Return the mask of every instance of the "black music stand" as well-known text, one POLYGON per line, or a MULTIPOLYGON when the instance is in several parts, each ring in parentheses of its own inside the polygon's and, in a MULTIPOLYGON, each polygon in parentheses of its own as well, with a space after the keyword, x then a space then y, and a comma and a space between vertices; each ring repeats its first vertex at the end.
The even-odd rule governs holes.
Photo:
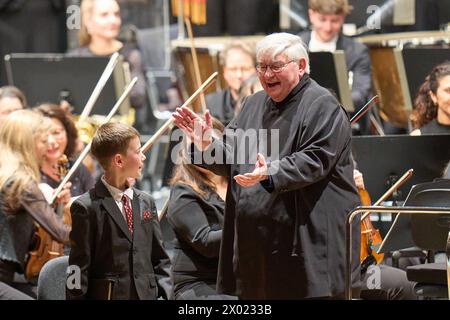
POLYGON ((413 176, 403 185, 399 188, 397 193, 390 198, 397 201, 404 201, 408 193, 412 186, 416 184, 432 181, 437 178, 441 177, 446 166, 450 159, 450 135, 431 135, 417 136, 397 135, 395 136, 360 136, 352 138, 353 154, 359 170, 363 173, 366 188, 374 200, 380 198, 390 186, 391 186, 409 169, 414 169, 413 176))
POLYGON ((310 66, 311 70, 310 75, 317 83, 331 91, 341 103, 347 111, 352 112, 355 110, 351 96, 351 91, 348 79, 348 70, 346 65, 344 52, 342 50, 338 50, 332 53, 330 52, 309 52, 310 66))
MULTIPOLYGON (((62 99, 67 101, 74 107, 73 114, 81 114, 83 109, 109 61, 109 57, 76 57, 63 54, 10 54, 5 57, 8 83, 17 87, 24 92, 31 107, 41 103, 59 103, 62 99)), ((91 114, 107 115, 124 90, 126 83, 122 60, 118 64, 99 97, 93 109, 91 114)), ((129 99, 126 99, 118 112, 125 115, 130 106, 129 99)))
MULTIPOLYGON (((403 214, 397 215, 389 231, 385 237, 380 247, 379 251, 384 253, 416 246, 424 250, 437 250, 444 251, 446 245, 448 233, 450 229, 450 216, 446 215, 416 215, 403 214)), ((414 207, 450 207, 450 179, 439 179, 438 181, 423 183, 413 186, 403 206, 414 207)))

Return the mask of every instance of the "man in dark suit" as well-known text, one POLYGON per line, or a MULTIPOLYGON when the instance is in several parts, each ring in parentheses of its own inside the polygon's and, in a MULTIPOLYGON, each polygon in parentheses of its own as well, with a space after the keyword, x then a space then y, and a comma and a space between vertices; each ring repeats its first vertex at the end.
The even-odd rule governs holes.
POLYGON ((105 170, 105 174, 90 191, 75 201, 71 208, 72 219, 71 248, 69 259, 70 266, 79 268, 81 277, 78 288, 75 281, 71 283, 69 275, 66 293, 68 299, 155 299, 159 297, 168 298, 171 287, 171 283, 169 275, 170 261, 164 249, 155 205, 150 196, 130 186, 129 180, 140 177, 145 156, 141 152, 139 133, 133 128, 127 125, 116 123, 102 125, 97 131, 92 141, 92 152, 105 170))
MULTIPOLYGON (((346 63, 349 73, 349 80, 352 90, 352 99, 356 112, 372 97, 371 63, 368 48, 363 44, 342 35, 341 30, 346 16, 352 9, 347 0, 309 0, 308 3, 309 8, 308 12, 312 28, 312 31, 306 31, 300 34, 302 39, 308 47, 310 52, 343 50, 345 54, 346 63)), ((366 132, 367 123, 360 122, 362 134, 366 132)))

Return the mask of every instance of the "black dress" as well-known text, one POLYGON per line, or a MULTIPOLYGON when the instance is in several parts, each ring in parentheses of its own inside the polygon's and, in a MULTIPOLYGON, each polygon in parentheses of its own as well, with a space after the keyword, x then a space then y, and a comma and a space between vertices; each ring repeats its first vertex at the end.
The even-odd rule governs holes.
POLYGON ((174 243, 174 256, 171 273, 174 285, 174 299, 231 299, 231 296, 217 295, 216 286, 218 260, 222 235, 223 218, 225 203, 215 192, 210 191, 208 196, 204 198, 198 194, 190 187, 184 184, 178 184, 172 187, 167 215, 168 221, 176 236, 174 243))
POLYGON ((421 135, 440 134, 450 134, 450 125, 447 125, 439 123, 436 118, 421 128, 420 129, 421 135))

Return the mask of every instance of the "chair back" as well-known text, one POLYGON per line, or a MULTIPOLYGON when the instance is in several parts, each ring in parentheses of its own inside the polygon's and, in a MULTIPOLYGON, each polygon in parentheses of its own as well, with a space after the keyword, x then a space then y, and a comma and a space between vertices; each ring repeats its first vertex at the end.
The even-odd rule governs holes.
POLYGON ((65 300, 66 296, 65 296, 67 273, 66 273, 68 265, 68 256, 62 256, 53 259, 47 262, 43 267, 39 275, 37 289, 37 296, 38 300, 65 300))

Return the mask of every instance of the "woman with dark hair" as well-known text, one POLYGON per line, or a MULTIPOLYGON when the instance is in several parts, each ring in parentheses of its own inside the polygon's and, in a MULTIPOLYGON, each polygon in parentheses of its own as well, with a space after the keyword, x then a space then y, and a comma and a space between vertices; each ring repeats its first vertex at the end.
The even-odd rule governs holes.
MULTIPOLYGON (((175 168, 170 183, 172 187, 167 214, 167 219, 175 234, 174 245, 174 256, 171 273, 174 286, 173 298, 181 300, 204 299, 236 299, 231 296, 218 294, 216 290, 216 280, 225 206, 225 200, 228 183, 225 177, 218 176, 207 170, 192 164, 187 154, 187 147, 190 143, 184 138, 183 145, 178 158, 178 163, 175 168)), ((224 130, 223 125, 214 118, 212 127, 220 133, 224 130)))
POLYGON ((5 86, 0 88, 0 122, 8 115, 14 111, 26 108, 27 102, 25 96, 22 91, 17 88, 13 86, 5 86))
POLYGON ((415 130, 411 132, 411 135, 450 133, 450 60, 436 66, 425 79, 425 81, 420 88, 414 104, 415 108, 411 116, 412 123, 415 130))
MULTIPOLYGON (((55 138, 56 143, 48 146, 41 168, 41 178, 43 183, 47 183, 51 188, 57 188, 62 180, 60 172, 61 166, 64 166, 64 155, 68 161, 67 164, 63 169, 69 169, 75 160, 75 156, 78 140, 78 133, 71 116, 58 105, 50 104, 42 104, 35 109, 43 115, 51 119, 53 126, 51 132, 55 138)), ((94 185, 94 179, 86 167, 82 163, 69 181, 72 183, 71 190, 71 196, 78 196, 90 190, 94 185)))

